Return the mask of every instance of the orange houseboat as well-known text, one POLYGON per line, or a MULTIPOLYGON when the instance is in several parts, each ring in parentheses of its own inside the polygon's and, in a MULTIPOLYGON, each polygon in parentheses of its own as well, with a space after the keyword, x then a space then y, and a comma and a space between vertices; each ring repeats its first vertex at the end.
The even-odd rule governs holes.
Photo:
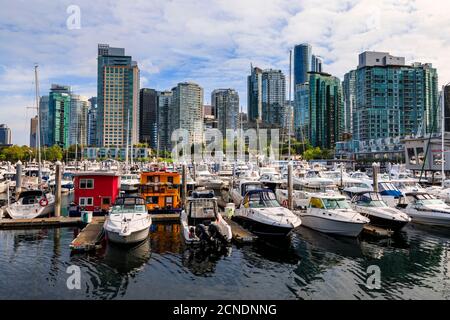
POLYGON ((144 198, 149 213, 181 213, 181 200, 180 196, 181 182, 181 175, 175 171, 149 171, 147 172, 142 172, 140 180, 139 191, 140 195, 144 198))

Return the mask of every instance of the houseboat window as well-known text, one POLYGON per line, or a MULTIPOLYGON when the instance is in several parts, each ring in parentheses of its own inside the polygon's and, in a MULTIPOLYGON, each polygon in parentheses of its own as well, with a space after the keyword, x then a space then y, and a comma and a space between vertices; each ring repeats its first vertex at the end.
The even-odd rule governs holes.
POLYGON ((173 185, 173 177, 169 176, 167 179, 168 183, 172 183, 173 185))
POLYGON ((94 187, 94 180, 92 179, 80 179, 80 189, 93 189, 94 187))
POLYGON ((80 206, 92 206, 93 204, 93 198, 91 197, 87 197, 89 198, 80 198, 79 201, 80 206))
POLYGON ((146 203, 149 204, 158 204, 158 196, 147 196, 146 199, 146 203))
POLYGON ((112 200, 108 197, 104 198, 102 198, 102 204, 105 205, 110 205, 111 201, 112 200))
POLYGON ((167 197, 165 197, 165 205, 168 206, 173 206, 173 197, 169 196, 167 197))

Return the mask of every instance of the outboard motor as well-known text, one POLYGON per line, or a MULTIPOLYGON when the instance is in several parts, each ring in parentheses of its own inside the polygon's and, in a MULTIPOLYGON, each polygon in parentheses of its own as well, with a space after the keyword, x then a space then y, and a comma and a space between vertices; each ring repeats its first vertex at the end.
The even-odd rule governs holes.
POLYGON ((198 224, 195 229, 195 233, 198 238, 202 241, 210 242, 211 241, 211 237, 208 230, 208 227, 203 224, 198 224))

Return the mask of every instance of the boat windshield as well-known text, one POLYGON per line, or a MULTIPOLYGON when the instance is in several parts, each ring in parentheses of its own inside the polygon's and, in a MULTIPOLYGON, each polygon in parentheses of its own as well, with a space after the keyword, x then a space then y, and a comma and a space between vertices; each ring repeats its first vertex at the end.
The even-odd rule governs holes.
POLYGON ((425 198, 421 199, 417 199, 416 203, 420 205, 441 205, 446 206, 446 205, 443 201, 439 199, 429 198, 425 198))
POLYGON ((326 209, 349 209, 350 207, 348 203, 345 199, 337 198, 332 198, 328 199, 324 198, 322 200, 326 209))
POLYGON ((135 204, 125 204, 123 205, 114 205, 112 209, 112 214, 132 213, 147 213, 147 209, 146 209, 145 205, 135 204))
POLYGON ((213 199, 195 199, 197 200, 192 200, 189 205, 190 211, 190 217, 195 218, 215 218, 216 216, 217 208, 217 204, 215 200, 213 199))
POLYGON ((274 193, 265 191, 266 192, 263 192, 253 193, 248 196, 248 205, 252 208, 263 208, 276 207, 280 207, 280 205, 278 201, 277 201, 274 193))

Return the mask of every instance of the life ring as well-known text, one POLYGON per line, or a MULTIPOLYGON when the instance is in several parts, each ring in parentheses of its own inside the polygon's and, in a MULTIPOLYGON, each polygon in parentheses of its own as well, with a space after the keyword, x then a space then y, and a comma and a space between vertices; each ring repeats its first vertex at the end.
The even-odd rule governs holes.
POLYGON ((282 205, 285 207, 289 206, 288 205, 288 201, 287 200, 283 200, 282 205))
POLYGON ((48 205, 48 201, 47 198, 41 198, 39 202, 40 206, 43 207, 47 206, 48 205))

